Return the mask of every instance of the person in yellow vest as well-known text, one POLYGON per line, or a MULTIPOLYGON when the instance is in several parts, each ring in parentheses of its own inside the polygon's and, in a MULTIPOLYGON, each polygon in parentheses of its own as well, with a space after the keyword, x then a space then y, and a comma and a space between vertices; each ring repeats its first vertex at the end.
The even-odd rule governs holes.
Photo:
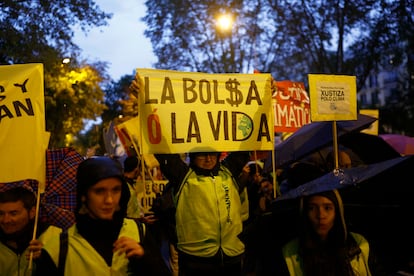
POLYGON ((32 275, 36 269, 36 265, 35 261, 40 257, 42 250, 43 244, 48 242, 53 236, 57 236, 61 232, 60 228, 39 222, 37 226, 37 239, 33 239, 33 235, 35 223, 36 205, 36 195, 30 190, 21 186, 8 189, 0 193, 0 276, 9 276, 32 275), (32 258, 30 261, 30 254, 32 254, 32 258))
MULTIPOLYGON (((363 235, 353 232, 348 231, 344 216, 344 210, 342 200, 338 190, 332 190, 323 192, 300 198, 300 224, 298 228, 298 236, 283 246, 282 252, 285 263, 287 267, 288 275, 330 275, 341 276, 364 275, 383 275, 377 272, 382 271, 375 266, 373 255, 371 255, 369 242, 363 235)), ((283 271, 280 267, 278 271, 283 271)))
POLYGON ((178 154, 154 154, 161 165, 161 170, 177 192, 174 196, 176 204, 175 222, 176 238, 176 246, 178 253, 178 261, 179 275, 185 276, 189 275, 242 275, 242 259, 245 252, 245 246, 240 237, 243 229, 243 223, 248 217, 248 200, 246 187, 241 186, 236 179, 249 159, 249 152, 233 152, 220 162, 220 152, 190 152, 189 157, 190 161, 189 165, 182 160, 178 154))
MULTIPOLYGON (((191 149, 189 153, 189 163, 185 162, 179 154, 154 154, 160 165, 160 170, 169 182, 173 199, 170 203, 174 205, 171 220, 172 230, 168 238, 171 243, 175 244, 178 254, 178 272, 180 276, 227 275, 242 275, 242 261, 245 251, 245 245, 242 239, 243 222, 247 220, 249 215, 249 206, 247 190, 238 180, 243 168, 250 159, 250 152, 232 152, 222 159, 222 153, 203 147, 201 151, 196 148, 191 149)), ((139 81, 136 77, 131 83, 130 89, 135 95, 139 94, 139 81)))
POLYGON ((67 242, 63 244, 64 239, 57 237, 54 244, 44 245, 48 258, 43 256, 38 263, 38 275, 63 275, 68 276, 91 275, 109 276, 134 275, 169 275, 169 271, 158 249, 151 243, 150 232, 145 230, 145 225, 136 220, 127 218, 127 206, 130 195, 123 173, 123 169, 119 161, 108 157, 99 156, 87 159, 80 163, 77 172, 77 204, 75 212, 76 223, 67 230, 67 242))

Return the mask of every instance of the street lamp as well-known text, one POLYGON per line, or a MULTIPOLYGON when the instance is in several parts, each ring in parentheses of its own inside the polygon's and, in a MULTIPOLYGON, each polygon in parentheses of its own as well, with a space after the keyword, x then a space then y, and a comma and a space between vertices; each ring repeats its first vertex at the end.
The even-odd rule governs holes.
POLYGON ((236 69, 235 62, 235 51, 233 43, 233 28, 235 24, 233 15, 226 13, 222 13, 224 14, 220 14, 217 18, 216 25, 218 29, 222 34, 229 35, 229 51, 230 57, 228 58, 224 58, 225 71, 235 73, 236 69), (230 63, 230 66, 227 65, 230 63))
POLYGON ((226 32, 232 29, 233 25, 233 18, 228 14, 222 14, 218 17, 217 22, 217 24, 218 28, 224 32, 226 32))
POLYGON ((70 62, 70 58, 65 58, 62 60, 62 64, 68 64, 70 62))

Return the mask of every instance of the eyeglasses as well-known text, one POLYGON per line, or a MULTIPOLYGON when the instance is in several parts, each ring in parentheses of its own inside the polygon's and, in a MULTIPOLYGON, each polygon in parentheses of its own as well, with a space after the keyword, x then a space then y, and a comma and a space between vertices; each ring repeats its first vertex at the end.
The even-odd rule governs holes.
POLYGON ((204 159, 208 157, 212 158, 217 157, 217 153, 200 153, 196 155, 196 158, 204 159))

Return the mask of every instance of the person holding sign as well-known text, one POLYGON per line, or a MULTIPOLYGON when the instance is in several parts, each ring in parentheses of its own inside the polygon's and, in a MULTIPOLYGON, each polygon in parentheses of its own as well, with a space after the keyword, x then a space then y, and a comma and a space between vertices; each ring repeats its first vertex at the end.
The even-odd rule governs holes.
MULTIPOLYGON (((189 164, 180 158, 179 153, 172 153, 154 154, 160 165, 160 169, 172 187, 175 207, 175 215, 176 247, 178 251, 179 275, 183 276, 192 275, 242 275, 242 260, 245 250, 245 245, 240 238, 243 230, 243 222, 248 219, 249 211, 247 191, 246 187, 239 186, 238 178, 243 168, 251 158, 248 151, 232 151, 225 159, 220 162, 221 153, 213 150, 209 151, 204 147, 201 151, 193 147, 189 152, 189 164)), ((135 78, 129 87, 137 96, 140 92, 139 79, 135 78)))
POLYGON ((36 268, 36 262, 30 263, 30 256, 32 253, 32 260, 35 261, 41 256, 43 245, 53 236, 58 236, 61 231, 61 228, 40 223, 37 226, 38 239, 33 239, 33 234, 35 226, 36 200, 36 196, 29 188, 19 187, 11 188, 0 193, 0 275, 6 275, 10 276, 19 275, 30 275, 36 268))
POLYGON ((242 169, 249 159, 249 152, 237 152, 231 153, 220 163, 220 152, 191 152, 189 166, 182 160, 178 154, 155 154, 161 166, 161 170, 177 191, 175 195, 176 209, 175 213, 179 270, 180 275, 241 275, 241 262, 245 249, 245 245, 239 238, 243 228, 243 223, 248 217, 248 200, 246 187, 239 187, 235 177, 239 175, 242 169))

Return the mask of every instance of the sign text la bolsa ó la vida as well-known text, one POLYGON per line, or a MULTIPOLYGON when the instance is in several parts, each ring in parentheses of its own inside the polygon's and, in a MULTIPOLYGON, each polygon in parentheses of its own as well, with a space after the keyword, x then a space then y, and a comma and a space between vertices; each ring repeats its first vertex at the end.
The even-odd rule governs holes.
MULTIPOLYGON (((224 110, 227 106, 234 107, 247 106, 255 104, 262 107, 263 103, 255 81, 251 80, 247 93, 239 89, 240 83, 235 79, 229 79, 225 84, 225 91, 219 89, 219 82, 216 80, 210 80, 202 79, 197 81, 190 78, 182 78, 182 88, 179 92, 174 90, 172 82, 169 77, 165 77, 163 82, 162 89, 159 98, 151 98, 150 91, 150 79, 144 76, 144 104, 173 104, 177 103, 177 98, 183 99, 181 104, 222 105, 224 110), (176 93, 182 93, 181 97, 176 97, 176 93)), ((201 112, 205 110, 189 111, 189 116, 187 126, 187 134, 181 136, 177 134, 177 122, 182 123, 182 118, 177 118, 177 112, 171 112, 170 116, 171 128, 171 143, 176 144, 190 142, 194 139, 199 143, 201 143, 206 134, 201 132, 199 117, 207 116, 207 120, 211 129, 211 133, 215 141, 220 140, 220 134, 224 136, 224 140, 241 141, 249 139, 253 133, 254 125, 254 120, 246 113, 239 111, 234 111, 220 110, 215 113, 211 111, 201 112)), ((153 114, 149 115, 147 119, 147 125, 150 144, 156 144, 160 143, 163 136, 160 120, 155 111, 153 114)), ((267 141, 271 141, 273 133, 273 129, 269 127, 268 119, 265 113, 259 115, 256 140, 260 142, 263 138, 267 141)))

